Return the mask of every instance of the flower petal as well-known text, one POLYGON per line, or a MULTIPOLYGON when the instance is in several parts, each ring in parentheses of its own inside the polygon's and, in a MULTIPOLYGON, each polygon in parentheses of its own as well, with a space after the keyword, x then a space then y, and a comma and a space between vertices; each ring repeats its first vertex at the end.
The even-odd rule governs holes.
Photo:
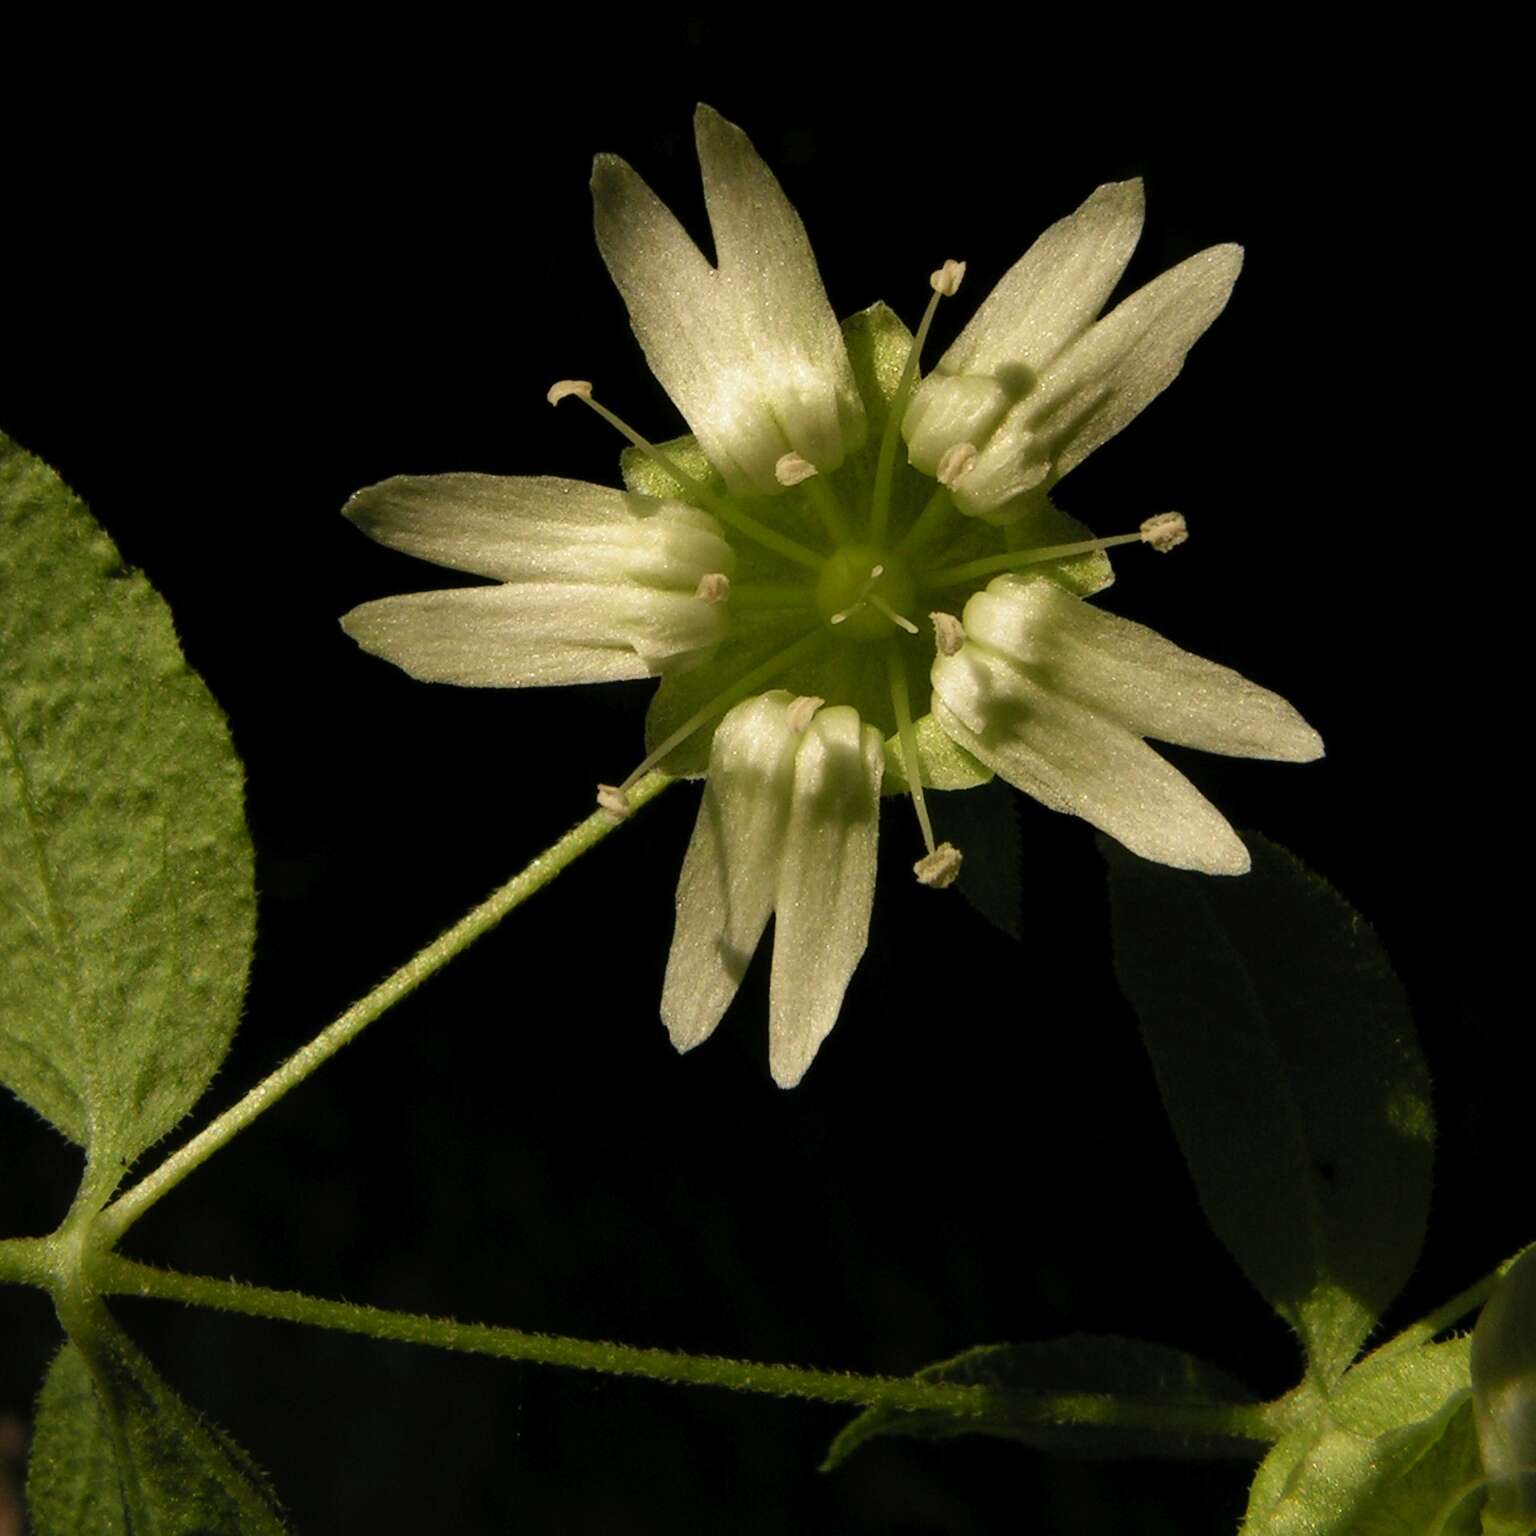
POLYGON ((952 374, 995 374, 1022 369, 1037 375, 1094 322, 1123 273, 1140 236, 1145 206, 1140 178, 1100 186, 1074 213, 1049 227, 1003 277, 938 363, 936 372, 952 374))
POLYGON ((933 666, 934 715, 953 739, 1003 778, 1052 809, 1081 816, 1141 856, 1161 863, 1216 874, 1240 874, 1250 867, 1247 852, 1226 821, 1183 776, 1121 723, 1038 684, 1026 673, 986 646, 968 642, 957 655, 939 658, 933 666))
POLYGON ((1115 719, 1138 735, 1227 755, 1307 762, 1323 755, 1322 739, 1285 699, 1246 680, 1236 672, 1183 650, 1152 630, 1105 611, 1069 593, 1050 580, 1004 576, 970 599, 965 610, 966 636, 1003 654, 1041 685, 1115 719))
POLYGON ((1038 393, 1027 403, 1032 424, 1048 445, 1057 480, 1126 425, 1179 374, 1188 350, 1224 309, 1242 265, 1243 249, 1233 243, 1206 249, 1173 268, 1130 296, 1065 352, 1042 376, 1038 393))
POLYGON ((800 1080, 837 1018, 849 980, 866 946, 875 881, 880 781, 883 761, 880 733, 848 706, 821 709, 812 720, 796 755, 793 802, 784 841, 777 896, 770 1006, 770 1068, 779 1087, 792 1087, 800 1080))
POLYGON ((724 623, 719 608, 682 593, 662 591, 633 584, 520 583, 395 596, 360 605, 342 618, 342 627, 363 649, 392 662, 420 680, 475 686, 541 686, 639 678, 653 675, 668 666, 696 661, 721 638, 724 623))
POLYGON ((795 751, 801 739, 786 721, 792 695, 778 691, 752 698, 730 711, 715 730, 704 796, 683 865, 676 898, 676 923, 664 981, 661 1016, 678 1051, 690 1050, 711 1034, 736 992, 772 911, 794 778, 795 751))
POLYGON ((581 482, 551 477, 508 477, 469 473, 394 477, 360 491, 347 502, 343 512, 369 536, 391 548, 442 565, 506 581, 593 583, 633 576, 656 585, 692 590, 705 571, 731 572, 732 553, 713 518, 681 503, 657 501, 581 482))
POLYGON ((943 452, 960 441, 983 446, 1009 409, 1031 392, 1040 373, 1093 323, 1125 269, 1142 229, 1144 198, 1140 179, 1100 186, 1073 214, 1049 227, 1003 277, 915 393, 902 424, 912 463, 932 475, 943 452))
POLYGON ((653 371, 688 421, 706 454, 732 490, 777 495, 783 490, 773 471, 778 459, 792 451, 828 471, 864 440, 865 422, 840 330, 828 304, 803 226, 772 174, 741 131, 701 105, 694 125, 719 268, 711 267, 671 213, 626 163, 610 155, 597 158, 592 176, 598 244, 653 371))

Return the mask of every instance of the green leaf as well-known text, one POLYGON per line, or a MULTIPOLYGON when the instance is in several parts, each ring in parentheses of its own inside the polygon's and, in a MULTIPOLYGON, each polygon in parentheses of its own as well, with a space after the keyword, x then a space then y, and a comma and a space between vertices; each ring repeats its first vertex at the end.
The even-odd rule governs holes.
POLYGON ((984 1414, 978 1417, 880 1407, 867 1410, 837 1435, 822 1470, 834 1469, 869 1439, 887 1435, 934 1439, 981 1433, 1015 1440, 1054 1454, 1096 1457, 1136 1455, 1197 1456, 1256 1453, 1259 1443, 1240 1429, 1236 1413, 1230 1433, 1211 1430, 1212 1410, 1248 1410, 1255 1405, 1241 1385, 1225 1373, 1177 1349, 1115 1336, 1074 1335, 1056 1340, 975 1348, 917 1373, 917 1380, 989 1387, 993 1391, 984 1414), (1125 1418, 1145 1414, 1145 1427, 1128 1427, 1125 1418))
POLYGON ((1242 1536, 1477 1536, 1483 1494, 1469 1391, 1468 1338, 1367 1360, 1346 1374, 1329 1400, 1319 1399, 1315 1413, 1279 1441, 1261 1467, 1253 1485, 1242 1536))
POLYGON ((126 568, 110 540, 53 472, 0 436, 0 1079, 89 1153, 108 1194, 128 1162, 170 1130, 200 1096, 229 1047, 250 960, 253 920, 252 858, 242 812, 242 775, 221 712, 180 653, 167 607, 142 576, 126 568))
POLYGON ((1110 868, 1117 973, 1138 1015, 1167 1109, 1210 1222, 1255 1286, 1300 1335, 1313 1374, 1325 1383, 1339 1376, 1411 1270, 1422 1245, 1430 1187, 1433 1125, 1428 1074, 1416 1043, 1404 993, 1371 929, 1329 886, 1277 845, 1249 836, 1254 868, 1244 878, 1213 878, 1146 863, 1101 839, 1110 868))
POLYGON ((280 1536, 286 1527, 262 1473, 224 1433, 201 1418, 161 1380, 129 1339, 108 1322, 100 1326, 86 1346, 67 1343, 55 1359, 41 1394, 28 1478, 28 1497, 36 1536, 280 1536))

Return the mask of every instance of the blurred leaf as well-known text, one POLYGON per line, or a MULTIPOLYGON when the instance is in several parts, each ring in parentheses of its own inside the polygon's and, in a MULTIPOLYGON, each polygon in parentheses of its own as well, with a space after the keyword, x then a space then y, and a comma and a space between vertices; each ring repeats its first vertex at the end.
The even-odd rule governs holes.
POLYGON ((134 1344, 109 1324, 88 1342, 89 1358, 76 1343, 66 1343, 52 1365, 40 1399, 28 1478, 28 1496, 35 1536, 281 1536, 286 1527, 262 1474, 222 1432, 198 1417, 155 1373, 134 1344))
POLYGON ((1363 1362, 1343 1378, 1330 1400, 1320 1400, 1315 1414, 1280 1440, 1261 1467, 1254 1484, 1242 1536, 1477 1536, 1483 1495, 1477 1490, 1482 1479, 1469 1393, 1468 1338, 1363 1362))
POLYGON ((237 1020, 250 957, 253 917, 251 854, 242 811, 242 775, 221 712, 181 655, 166 605, 141 576, 129 570, 83 505, 49 469, 0 436, 0 1078, 116 1177, 142 1150, 170 1130, 202 1093, 228 1048, 237 1020))
POLYGON ((1164 1346, 1113 1336, 1075 1335, 1056 1340, 976 1348, 916 1373, 917 1380, 983 1386, 994 1390, 986 1412, 980 1417, 876 1407, 865 1411, 839 1434, 829 1451, 823 1470, 835 1468, 868 1439, 885 1435, 939 1439, 981 1433, 1017 1440, 1053 1454, 1092 1457, 1258 1455, 1262 1445, 1239 1434, 1194 1433, 1177 1427, 1178 1410, 1253 1406, 1253 1398, 1231 1376, 1183 1352, 1164 1346), (1107 1421, 1102 1425, 1059 1422, 1058 1400, 1064 1396, 1114 1398, 1117 1405, 1168 1410, 1169 1426, 1132 1429, 1107 1421))
POLYGON ((1329 886, 1274 843, 1249 836, 1254 870, 1239 878, 1214 878, 1151 865, 1102 840, 1110 868, 1117 973, 1138 1014, 1166 1106, 1208 1219, 1256 1287, 1301 1336, 1311 1371, 1325 1381, 1338 1377, 1413 1267, 1422 1245, 1430 1187, 1433 1123, 1428 1074, 1415 1040, 1406 998, 1372 930, 1329 886))

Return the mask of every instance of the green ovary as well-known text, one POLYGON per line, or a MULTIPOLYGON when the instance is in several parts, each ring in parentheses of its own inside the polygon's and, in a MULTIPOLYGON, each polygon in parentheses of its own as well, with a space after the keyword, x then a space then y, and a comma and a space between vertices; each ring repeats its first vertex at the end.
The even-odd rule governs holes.
POLYGON ((839 549, 828 558, 817 581, 816 602, 822 617, 829 623, 835 622, 839 638, 860 643, 892 638, 898 627, 885 610, 909 619, 917 596, 913 579, 904 562, 872 545, 850 545, 839 549), (872 578, 872 571, 881 567, 881 575, 872 578))

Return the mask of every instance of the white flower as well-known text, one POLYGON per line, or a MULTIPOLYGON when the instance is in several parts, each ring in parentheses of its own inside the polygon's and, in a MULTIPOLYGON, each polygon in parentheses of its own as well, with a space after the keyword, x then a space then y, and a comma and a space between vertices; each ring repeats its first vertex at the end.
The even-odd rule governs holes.
POLYGON ((709 781, 684 865, 661 1013, 679 1050, 702 1042, 726 1009, 771 914, 777 914, 770 1001, 772 1074, 784 1086, 797 1082, 833 1023, 868 934, 880 793, 910 793, 926 849, 914 871, 929 886, 953 881, 961 854, 934 837, 926 791, 965 789, 997 774, 1052 808, 1079 814, 1148 858, 1215 873, 1240 873, 1248 856, 1226 822, 1145 738, 1237 755, 1301 761, 1322 752, 1318 737, 1283 700, 1085 601, 1112 580, 1105 549, 1139 541, 1166 552, 1185 536, 1176 513, 1148 517, 1140 532, 1100 541, 1051 504, 1049 487, 1141 410, 1176 375, 1190 346, 1226 302, 1241 256, 1229 245, 1195 255, 1098 319, 1140 232, 1140 184, 1106 186, 1043 236, 1007 275, 925 380, 917 361, 937 304, 961 286, 963 264, 943 262, 915 339, 883 304, 836 325, 799 219, 742 132, 701 106, 695 126, 717 263, 713 265, 625 163, 601 156, 592 179, 599 244, 651 365, 694 434, 656 446, 613 415, 580 380, 556 385, 549 399, 579 398, 630 438, 622 463, 628 494, 565 481, 460 475, 392 480, 358 494, 347 510, 372 536, 415 555, 493 578, 500 584, 365 603, 343 622, 364 647, 428 679, 511 686, 660 675, 642 763, 600 803, 622 816, 628 788, 653 766, 709 781))

